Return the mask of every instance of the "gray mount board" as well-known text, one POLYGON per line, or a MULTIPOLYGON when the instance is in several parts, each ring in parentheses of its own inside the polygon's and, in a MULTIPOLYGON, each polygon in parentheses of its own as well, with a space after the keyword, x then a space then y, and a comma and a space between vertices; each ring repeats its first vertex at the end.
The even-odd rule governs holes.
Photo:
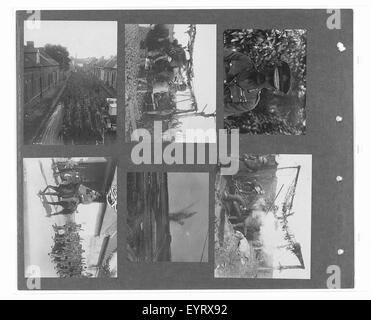
POLYGON ((116 141, 113 145, 89 146, 25 145, 23 139, 23 27, 30 14, 24 11, 17 12, 16 22, 17 34, 17 115, 18 145, 17 149, 18 167, 18 284, 19 290, 29 290, 28 281, 25 277, 24 254, 24 194, 23 159, 29 158, 104 157, 118 159, 118 220, 117 224, 118 240, 118 279, 70 279, 40 278, 40 290, 131 290, 226 289, 322 289, 331 288, 333 269, 340 270, 341 288, 354 288, 354 238, 353 97, 353 10, 341 10, 341 25, 339 29, 329 29, 328 20, 332 13, 325 10, 177 10, 49 11, 40 11, 40 20, 77 21, 117 21, 118 87, 118 128, 116 141), (240 151, 251 154, 312 154, 312 181, 311 280, 263 279, 214 279, 214 237, 211 231, 209 238, 209 263, 132 263, 127 260, 126 243, 127 188, 126 177, 128 172, 209 172, 209 200, 210 206, 209 219, 210 231, 214 227, 215 197, 214 193, 217 168, 213 165, 133 165, 130 155, 135 143, 125 143, 125 85, 124 81, 125 63, 125 45, 124 32, 126 24, 213 24, 217 26, 217 76, 215 83, 217 90, 217 129, 223 129, 223 32, 228 29, 306 29, 308 33, 307 54, 307 134, 300 136, 260 136, 240 135, 240 151), (340 41, 347 49, 341 53, 338 48, 340 41), (336 116, 341 116, 344 121, 337 123, 336 116), (340 184, 335 178, 339 176, 344 177, 340 184))

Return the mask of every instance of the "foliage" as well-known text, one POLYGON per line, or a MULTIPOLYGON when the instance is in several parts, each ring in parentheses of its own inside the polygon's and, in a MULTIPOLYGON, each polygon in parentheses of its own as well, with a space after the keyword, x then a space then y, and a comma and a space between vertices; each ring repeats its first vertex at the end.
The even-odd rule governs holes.
POLYGON ((189 53, 190 58, 186 66, 187 82, 190 87, 192 87, 192 80, 194 77, 193 64, 194 66, 194 47, 196 38, 197 30, 196 25, 190 25, 188 28, 187 33, 189 36, 189 41, 187 47, 187 49, 189 53))
POLYGON ((77 278, 86 277, 85 259, 83 257, 84 250, 82 248, 82 240, 79 234, 81 227, 75 223, 69 223, 61 227, 54 226, 54 245, 50 254, 49 255, 52 261, 55 265, 55 269, 59 277, 64 278, 77 278))
POLYGON ((232 129, 239 128, 241 134, 273 134, 296 135, 301 134, 304 129, 302 125, 292 126, 287 119, 285 119, 273 114, 266 114, 258 110, 254 110, 238 116, 232 116, 225 119, 225 129, 230 133, 232 129))
POLYGON ((270 112, 264 105, 267 101, 262 100, 258 108, 241 116, 228 118, 225 125, 228 130, 236 128, 240 129, 241 133, 260 134, 302 134, 305 130, 305 115, 306 79, 306 64, 307 34, 306 30, 294 29, 296 30, 279 30, 275 29, 267 30, 258 30, 227 30, 224 35, 224 46, 227 48, 232 48, 249 56, 255 65, 256 69, 261 71, 271 67, 281 61, 288 63, 290 67, 292 75, 292 83, 290 95, 295 100, 291 107, 291 112, 278 113, 270 112))
POLYGON ((270 30, 229 30, 225 32, 225 46, 234 48, 250 56, 258 70, 262 70, 267 67, 275 65, 278 61, 284 61, 289 64, 296 82, 297 86, 305 86, 307 41, 306 30, 297 29, 283 30, 272 29, 270 30))
POLYGON ((56 45, 46 44, 44 48, 46 53, 52 58, 60 64, 62 69, 64 70, 68 70, 70 65, 70 61, 68 49, 60 45, 56 45))

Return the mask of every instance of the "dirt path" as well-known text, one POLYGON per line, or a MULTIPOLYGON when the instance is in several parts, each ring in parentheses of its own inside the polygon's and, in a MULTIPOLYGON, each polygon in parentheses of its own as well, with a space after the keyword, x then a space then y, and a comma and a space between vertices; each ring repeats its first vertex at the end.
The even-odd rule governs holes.
POLYGON ((40 128, 50 115, 51 109, 56 99, 63 89, 65 82, 63 82, 56 87, 48 91, 41 100, 38 99, 24 106, 24 138, 25 144, 29 144, 33 143, 33 138, 39 138, 40 132, 40 128))
POLYGON ((60 132, 63 121, 63 105, 59 104, 49 119, 44 130, 43 131, 40 138, 39 139, 36 143, 40 143, 44 145, 59 145, 63 144, 63 141, 60 136, 60 132))

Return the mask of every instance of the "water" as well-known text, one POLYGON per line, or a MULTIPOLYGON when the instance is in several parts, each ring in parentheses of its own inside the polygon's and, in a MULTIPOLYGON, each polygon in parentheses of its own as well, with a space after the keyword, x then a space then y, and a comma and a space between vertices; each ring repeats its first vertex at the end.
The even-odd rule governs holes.
MULTIPOLYGON (((209 173, 168 173, 169 202, 169 208, 171 213, 180 211, 190 206, 189 212, 197 212, 197 214, 186 220, 184 226, 171 222, 170 226, 172 238, 171 248, 172 258, 172 262, 200 262, 206 237, 207 237, 209 224, 209 173)), ((207 241, 202 262, 208 262, 208 243, 207 241)))

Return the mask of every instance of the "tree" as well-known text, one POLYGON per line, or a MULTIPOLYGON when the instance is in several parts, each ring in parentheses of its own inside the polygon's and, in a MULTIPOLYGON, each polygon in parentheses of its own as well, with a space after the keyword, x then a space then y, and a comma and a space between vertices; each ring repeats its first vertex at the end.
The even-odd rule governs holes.
POLYGON ((52 58, 59 63, 61 67, 64 71, 69 69, 70 61, 68 49, 60 45, 56 45, 46 44, 44 48, 46 53, 52 58))

